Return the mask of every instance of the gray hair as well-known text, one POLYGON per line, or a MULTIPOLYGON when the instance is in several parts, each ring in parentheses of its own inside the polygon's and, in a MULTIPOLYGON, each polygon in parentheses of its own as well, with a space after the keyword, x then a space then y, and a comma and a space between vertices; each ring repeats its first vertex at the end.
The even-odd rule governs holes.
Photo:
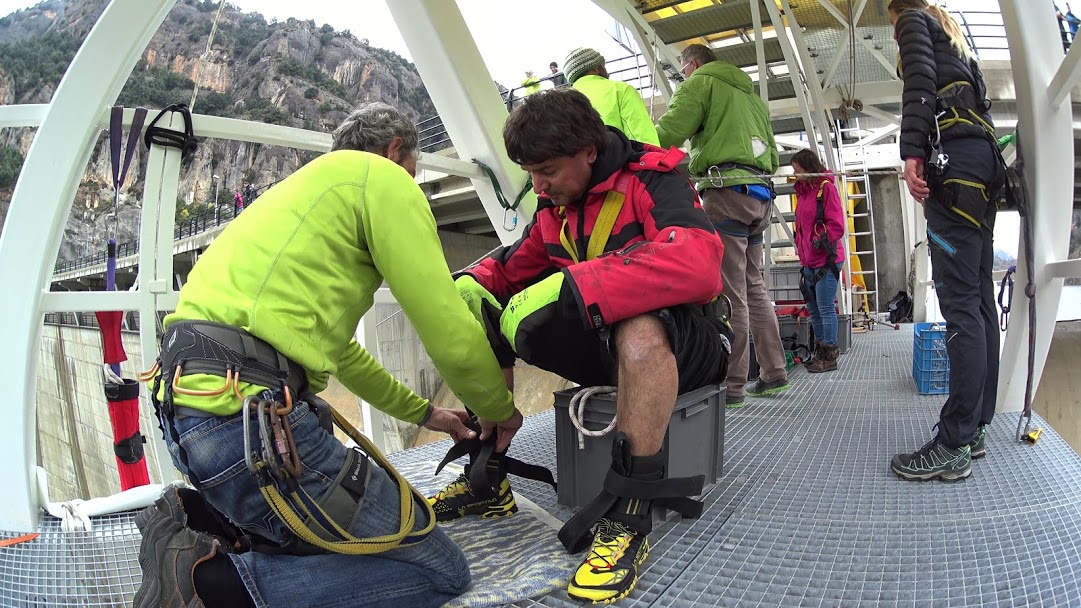
POLYGON ((681 61, 686 62, 690 60, 697 61, 701 66, 717 60, 714 50, 702 44, 692 44, 683 49, 680 56, 681 61))
POLYGON ((333 133, 332 151, 343 149, 363 151, 378 154, 382 153, 395 137, 402 137, 402 152, 416 156, 418 145, 418 133, 414 124, 399 110, 389 105, 376 102, 367 105, 351 113, 333 133))

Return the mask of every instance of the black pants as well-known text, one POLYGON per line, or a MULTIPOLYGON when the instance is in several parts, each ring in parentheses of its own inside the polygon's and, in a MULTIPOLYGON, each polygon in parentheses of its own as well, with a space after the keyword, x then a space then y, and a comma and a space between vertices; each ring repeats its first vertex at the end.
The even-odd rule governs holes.
POLYGON ((999 372, 999 328, 994 297, 993 262, 993 232, 997 195, 1001 188, 1001 169, 988 142, 980 138, 946 142, 951 163, 945 175, 934 181, 931 196, 924 204, 933 277, 940 308, 947 325, 946 342, 950 365, 950 394, 940 413, 939 437, 946 446, 956 448, 970 442, 979 425, 989 424, 995 412, 999 372))

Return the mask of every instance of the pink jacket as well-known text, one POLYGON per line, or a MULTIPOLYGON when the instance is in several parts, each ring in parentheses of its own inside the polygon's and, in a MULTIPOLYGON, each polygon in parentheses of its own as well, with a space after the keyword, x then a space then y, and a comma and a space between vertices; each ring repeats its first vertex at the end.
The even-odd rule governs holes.
POLYGON ((797 194, 797 203, 795 215, 795 244, 801 265, 811 268, 821 268, 827 264, 827 251, 813 248, 812 243, 817 234, 821 233, 822 227, 816 227, 817 201, 818 194, 821 188, 824 202, 824 217, 825 229, 830 241, 835 243, 836 249, 835 263, 841 263, 845 261, 843 242, 845 218, 840 197, 832 176, 818 178, 818 181, 797 181, 794 186, 797 194))

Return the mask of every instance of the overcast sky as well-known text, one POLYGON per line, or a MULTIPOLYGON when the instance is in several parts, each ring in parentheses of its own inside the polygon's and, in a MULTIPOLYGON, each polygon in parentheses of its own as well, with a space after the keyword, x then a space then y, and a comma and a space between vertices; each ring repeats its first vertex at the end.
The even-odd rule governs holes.
MULTIPOLYGON (((526 69, 531 68, 540 76, 548 73, 547 66, 553 60, 561 64, 569 51, 580 46, 592 46, 611 60, 627 55, 605 32, 611 19, 590 0, 458 0, 458 4, 494 79, 509 86, 521 83, 526 69)), ((339 0, 227 0, 244 11, 259 12, 269 19, 275 17, 282 21, 290 17, 313 20, 319 25, 327 23, 340 30, 347 29, 359 38, 367 38, 372 45, 391 50, 412 59, 384 0, 361 0, 349 3, 339 0)), ((0 0, 0 17, 37 3, 33 0, 0 0)))

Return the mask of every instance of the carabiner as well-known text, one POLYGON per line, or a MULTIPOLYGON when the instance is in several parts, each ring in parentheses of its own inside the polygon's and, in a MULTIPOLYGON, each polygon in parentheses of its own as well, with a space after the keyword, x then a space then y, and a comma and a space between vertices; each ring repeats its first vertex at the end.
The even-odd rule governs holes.
POLYGON ((512 231, 516 228, 518 221, 517 212, 513 209, 506 207, 503 222, 503 228, 508 231, 512 231))

